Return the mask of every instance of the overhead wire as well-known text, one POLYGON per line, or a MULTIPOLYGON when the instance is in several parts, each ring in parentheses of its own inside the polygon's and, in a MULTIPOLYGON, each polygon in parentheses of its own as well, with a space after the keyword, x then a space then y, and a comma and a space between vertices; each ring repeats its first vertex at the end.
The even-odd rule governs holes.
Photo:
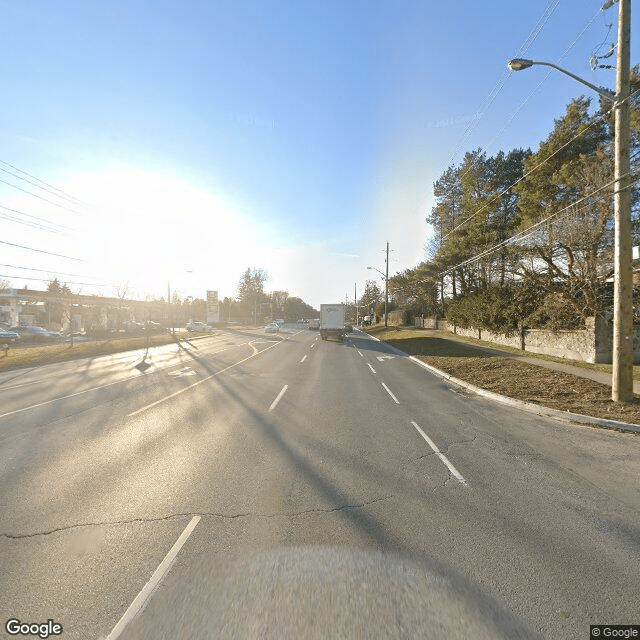
MULTIPOLYGON (((112 283, 98 283, 76 282, 66 282, 62 283, 66 285, 83 286, 99 287, 108 286, 118 286, 112 283)), ((0 278, 10 278, 14 280, 45 281, 46 280, 42 278, 23 276, 19 276, 3 274, 0 274, 0 278)))
MULTIPOLYGON (((545 82, 551 75, 553 71, 548 71, 546 75, 521 103, 511 115, 503 127, 490 141, 487 146, 490 146, 507 128, 516 116, 526 105, 529 101, 542 87, 545 82)), ((560 61, 564 59, 582 36, 590 27, 600 14, 600 9, 586 23, 573 41, 567 47, 557 60, 560 61)), ((532 35, 535 31, 535 37, 527 44, 531 34, 520 48, 517 52, 520 54, 525 52, 535 40, 544 26, 548 21, 553 13, 551 12, 536 31, 537 24, 532 33, 532 35)), ((474 166, 473 164, 460 175, 461 180, 474 166)), ((549 4, 543 15, 539 20, 538 25, 550 9, 549 4)), ((503 78, 507 77, 514 72, 507 71, 503 74, 503 78)), ((466 136, 464 134, 458 149, 462 144, 466 136)), ((451 165, 457 149, 448 164, 451 165)), ((553 7, 554 11, 560 1, 558 1, 553 7)), ((451 192, 447 192, 441 197, 446 197, 451 192)), ((502 87, 504 83, 501 78, 500 82, 502 87)))
MULTIPOLYGON (((486 146, 490 147, 496 139, 504 133, 518 114, 527 104, 540 90, 549 77, 553 74, 553 70, 548 70, 546 74, 522 102, 518 106, 508 119, 505 124, 494 136, 486 146)), ((574 46, 595 20, 600 13, 596 13, 585 25, 582 30, 574 40, 563 52, 558 58, 558 62, 562 61, 569 53, 574 46)))
POLYGON ((21 218, 0 212, 0 217, 15 222, 55 233, 58 233, 69 228, 62 225, 50 221, 46 219, 36 216, 2 205, 0 205, 0 209, 31 219, 29 220, 25 220, 21 218))
POLYGON ((0 267, 10 268, 15 269, 40 272, 49 274, 54 273, 57 275, 65 275, 73 277, 86 277, 81 274, 62 272, 50 270, 27 267, 9 264, 0 264, 0 267))
POLYGON ((23 177, 15 173, 1 167, 0 166, 0 171, 1 171, 13 177, 23 181, 37 188, 41 189, 50 194, 56 197, 69 202, 70 204, 83 206, 81 202, 76 199, 73 199, 62 192, 58 193, 53 189, 47 187, 49 186, 43 186, 32 180, 23 177))
MULTIPOLYGON (((502 76, 491 90, 485 100, 486 104, 479 109, 471 123, 466 128, 453 153, 448 165, 452 164, 459 150, 463 145, 465 141, 473 131, 488 109, 498 96, 510 74, 508 71, 504 71, 502 76)), ((554 13, 560 3, 560 0, 550 0, 545 10, 532 30, 518 50, 519 55, 526 52, 533 44, 554 13)))
MULTIPOLYGON (((519 241, 534 234, 537 228, 547 223, 554 218, 563 217, 575 212, 571 208, 592 197, 601 191, 611 186, 620 180, 638 174, 638 171, 626 173, 618 178, 614 179, 590 193, 584 196, 560 210, 551 214, 543 219, 501 242, 475 256, 453 266, 441 272, 438 276, 443 276, 450 272, 472 263, 490 254, 515 241, 519 241), (565 212, 569 212, 563 216, 559 215, 565 212)), ((636 178, 631 184, 638 182, 640 178, 636 178)))
POLYGON ((50 255, 74 261, 85 262, 85 260, 78 258, 52 252, 44 250, 17 244, 2 240, 0 240, 0 244, 3 244, 36 252, 50 255))
POLYGON ((524 174, 513 183, 498 194, 482 207, 453 228, 446 234, 442 236, 443 241, 464 225, 484 211, 503 195, 507 193, 520 182, 530 175, 573 142, 584 134, 600 120, 611 112, 607 111, 591 122, 586 127, 530 170, 524 174))
POLYGON ((442 240, 446 239, 461 227, 488 208, 494 202, 527 177, 547 162, 566 147, 585 134, 589 129, 597 124, 601 120, 605 119, 618 105, 630 100, 640 93, 640 88, 621 101, 613 105, 610 109, 602 113, 573 137, 530 170, 524 174, 516 181, 493 198, 482 207, 464 220, 446 234, 442 236, 442 240))
POLYGON ((76 214, 82 215, 82 212, 76 210, 62 204, 54 202, 53 201, 43 197, 4 180, 0 179, 0 182, 20 191, 27 194, 32 196, 57 207, 61 208, 76 214))
MULTIPOLYGON (((35 184, 24 178, 20 178, 20 176, 14 176, 33 184, 58 196, 80 205, 87 207, 88 205, 80 199, 46 182, 6 161, 0 160, 0 164, 10 167, 21 174, 25 175, 41 184, 35 184)), ((0 167, 0 170, 4 171, 12 175, 16 175, 8 171, 0 167)))

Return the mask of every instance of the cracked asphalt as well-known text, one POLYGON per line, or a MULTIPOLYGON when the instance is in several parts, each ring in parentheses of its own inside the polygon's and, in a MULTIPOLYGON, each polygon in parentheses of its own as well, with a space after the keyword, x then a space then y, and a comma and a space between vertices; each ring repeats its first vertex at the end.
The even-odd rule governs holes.
POLYGON ((640 436, 572 425, 518 411, 473 395, 457 393, 443 381, 368 336, 356 331, 343 343, 319 341, 317 332, 288 327, 279 337, 222 332, 179 349, 172 345, 151 351, 141 372, 139 352, 38 368, 0 377, 0 638, 10 638, 3 625, 11 618, 38 623, 51 619, 63 626, 63 639, 260 638, 588 638, 590 623, 640 623, 636 599, 640 588, 640 436))

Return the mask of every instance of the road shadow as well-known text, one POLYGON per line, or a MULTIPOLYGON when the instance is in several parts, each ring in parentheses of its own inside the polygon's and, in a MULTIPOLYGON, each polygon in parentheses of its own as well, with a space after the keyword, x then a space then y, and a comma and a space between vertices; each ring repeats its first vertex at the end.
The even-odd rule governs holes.
MULTIPOLYGON (((161 456, 166 444, 162 442, 169 437, 178 437, 183 441, 189 439, 189 426, 198 423, 205 429, 209 423, 201 418, 203 410, 213 416, 218 413, 220 402, 234 403, 242 408, 242 426, 255 432, 264 446, 264 456, 277 456, 298 473, 302 479, 316 490, 324 506, 317 510, 336 514, 369 540, 369 546, 407 559, 399 564, 402 575, 415 566, 420 575, 432 575, 442 579, 458 600, 474 610, 485 612, 486 622, 497 638, 537 638, 490 593, 451 566, 433 556, 419 554, 364 504, 357 488, 339 486, 332 470, 340 467, 351 470, 356 469, 363 479, 362 486, 367 486, 367 477, 380 477, 383 470, 365 460, 358 461, 357 453, 347 454, 341 449, 323 441, 321 435, 283 429, 282 421, 257 404, 249 380, 246 389, 227 376, 217 375, 228 365, 214 362, 200 354, 185 348, 181 353, 197 362, 212 378, 203 385, 213 382, 222 390, 222 401, 219 394, 199 393, 194 403, 171 406, 171 413, 161 420, 121 421, 123 436, 114 433, 115 439, 126 440, 131 449, 123 455, 105 455, 93 468, 79 469, 62 496, 56 496, 63 502, 69 502, 90 483, 102 488, 129 478, 131 457, 152 461, 161 456), (318 456, 329 462, 323 466, 317 463, 318 456), (137 431, 127 435, 127 430, 137 431)), ((389 495, 379 494, 379 501, 393 498, 392 493, 415 490, 401 478, 387 475, 390 487, 389 495)), ((388 347, 373 340, 350 336, 349 340, 361 342, 360 348, 389 353, 388 347)), ((102 437, 107 430, 114 429, 108 414, 91 426, 95 437, 102 437)), ((388 558, 381 557, 382 577, 389 581, 394 564, 387 564, 388 558)), ((362 582, 367 581, 369 573, 366 567, 361 573, 362 582)), ((163 394, 168 392, 170 385, 164 384, 163 394)), ((340 557, 336 567, 345 561, 340 557)), ((284 511, 277 516, 288 517, 284 511)))
POLYGON ((257 329, 253 330, 241 330, 231 329, 226 327, 222 329, 217 329, 221 333, 225 333, 238 336, 266 339, 284 340, 286 336, 283 336, 279 333, 266 333, 257 329))

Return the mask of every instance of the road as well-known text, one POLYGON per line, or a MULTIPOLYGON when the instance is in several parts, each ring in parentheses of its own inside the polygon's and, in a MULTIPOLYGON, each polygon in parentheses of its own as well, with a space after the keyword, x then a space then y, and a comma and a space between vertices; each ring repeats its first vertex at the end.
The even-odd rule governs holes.
POLYGON ((317 332, 289 326, 279 335, 225 330, 191 343, 135 352, 4 373, 0 377, 0 638, 17 637, 5 629, 6 620, 62 626, 62 639, 263 638, 589 638, 589 624, 640 624, 640 441, 637 435, 572 425, 538 417, 454 389, 393 349, 358 331, 341 343, 320 340, 317 332))

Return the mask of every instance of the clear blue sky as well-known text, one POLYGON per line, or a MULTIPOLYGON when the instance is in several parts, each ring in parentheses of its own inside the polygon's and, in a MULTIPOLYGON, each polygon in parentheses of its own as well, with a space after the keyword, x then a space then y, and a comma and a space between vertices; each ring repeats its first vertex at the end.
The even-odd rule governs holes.
MULTIPOLYGON (((131 296, 166 295, 167 282, 183 296, 204 296, 205 289, 218 289, 221 296, 235 295, 237 282, 246 267, 261 267, 271 274, 267 289, 284 289, 312 304, 343 299, 375 274, 368 265, 384 270, 384 243, 391 243, 390 273, 418 265, 431 232, 425 220, 433 204, 432 183, 467 151, 480 146, 489 153, 539 145, 571 99, 590 90, 557 73, 539 66, 516 74, 508 72, 506 62, 517 55, 558 63, 596 84, 614 87, 616 72, 589 68, 591 53, 616 40, 617 5, 602 13, 603 0, 551 0, 542 2, 318 1, 283 0, 74 2, 1 2, 0 38, 2 49, 0 120, 0 159, 85 202, 78 206, 5 173, 13 168, 1 163, 0 179, 52 201, 46 202, 0 182, 0 240, 67 256, 75 261, 0 243, 0 273, 14 285, 40 288, 55 274, 75 291, 109 294, 126 285, 131 296), (6 218, 26 218, 6 208, 63 225, 52 232, 6 218)), ((638 62, 636 42, 632 42, 632 65, 638 62)))

